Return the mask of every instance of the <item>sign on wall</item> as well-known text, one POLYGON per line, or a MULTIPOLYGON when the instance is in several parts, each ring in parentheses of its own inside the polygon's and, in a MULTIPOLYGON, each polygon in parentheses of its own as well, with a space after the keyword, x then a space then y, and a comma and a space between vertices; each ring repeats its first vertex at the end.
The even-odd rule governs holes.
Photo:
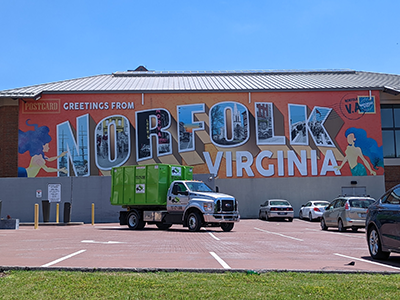
POLYGON ((383 175, 383 156, 378 93, 366 91, 351 92, 215 93, 159 94, 106 94, 44 95, 39 101, 29 100, 20 103, 19 124, 19 176, 24 177, 109 175, 111 168, 116 166, 153 163, 164 163, 190 165, 194 167, 194 173, 210 173, 222 178, 246 178, 383 175))

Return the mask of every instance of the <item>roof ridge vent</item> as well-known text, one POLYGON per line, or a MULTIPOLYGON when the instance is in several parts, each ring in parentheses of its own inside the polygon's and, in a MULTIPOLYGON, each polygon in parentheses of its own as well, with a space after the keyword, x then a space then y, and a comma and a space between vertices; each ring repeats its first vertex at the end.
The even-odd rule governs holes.
POLYGON ((148 70, 147 68, 141 65, 139 66, 134 70, 127 70, 127 72, 140 72, 144 71, 147 72, 148 70))

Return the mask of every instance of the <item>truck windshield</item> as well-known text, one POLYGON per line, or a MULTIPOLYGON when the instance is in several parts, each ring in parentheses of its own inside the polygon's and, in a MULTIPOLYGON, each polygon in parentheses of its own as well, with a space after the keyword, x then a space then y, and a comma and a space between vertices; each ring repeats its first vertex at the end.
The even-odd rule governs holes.
POLYGON ((186 182, 187 187, 188 185, 189 190, 196 192, 213 192, 213 190, 205 184, 203 182, 189 181, 191 182, 186 182))

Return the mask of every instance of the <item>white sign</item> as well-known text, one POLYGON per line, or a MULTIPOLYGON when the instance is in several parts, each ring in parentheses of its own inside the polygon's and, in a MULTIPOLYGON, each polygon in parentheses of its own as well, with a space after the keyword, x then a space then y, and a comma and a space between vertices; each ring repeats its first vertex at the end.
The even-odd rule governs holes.
POLYGON ((136 193, 145 193, 145 184, 136 184, 136 193))
POLYGON ((61 200, 61 184, 48 184, 48 198, 49 202, 60 202, 61 200))
POLYGON ((42 198, 42 191, 43 190, 40 189, 36 190, 36 198, 42 198))

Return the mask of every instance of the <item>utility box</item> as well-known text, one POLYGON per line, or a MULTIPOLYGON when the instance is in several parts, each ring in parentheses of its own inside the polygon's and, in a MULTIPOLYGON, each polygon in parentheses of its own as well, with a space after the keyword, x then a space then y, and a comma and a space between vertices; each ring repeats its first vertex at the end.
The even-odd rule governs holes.
POLYGON ((168 189, 173 181, 178 180, 193 180, 193 167, 189 166, 185 166, 165 164, 151 164, 149 165, 142 165, 126 166, 113 168, 111 173, 112 179, 111 196, 110 201, 112 205, 151 205, 158 206, 167 204, 167 196, 168 189))

